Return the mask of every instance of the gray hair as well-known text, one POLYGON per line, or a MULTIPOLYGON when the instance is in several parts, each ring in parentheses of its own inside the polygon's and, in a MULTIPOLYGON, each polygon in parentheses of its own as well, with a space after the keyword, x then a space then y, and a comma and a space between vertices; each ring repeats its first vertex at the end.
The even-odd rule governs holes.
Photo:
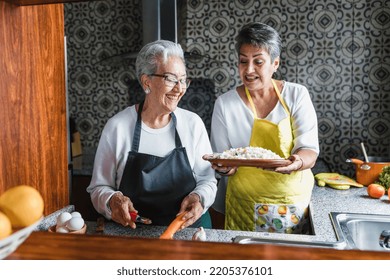
POLYGON ((148 75, 155 74, 157 70, 159 63, 165 64, 170 56, 174 56, 178 57, 182 59, 183 63, 185 63, 184 54, 183 50, 180 44, 175 43, 167 40, 156 40, 158 41, 151 42, 147 44, 142 48, 137 56, 136 61, 136 73, 138 81, 141 83, 141 76, 144 74, 148 75))
POLYGON ((238 54, 239 54, 241 46, 245 44, 249 44, 260 48, 264 48, 270 55, 272 63, 280 54, 282 46, 280 37, 277 31, 271 27, 265 24, 259 22, 255 22, 244 25, 235 39, 236 41, 235 47, 238 54))

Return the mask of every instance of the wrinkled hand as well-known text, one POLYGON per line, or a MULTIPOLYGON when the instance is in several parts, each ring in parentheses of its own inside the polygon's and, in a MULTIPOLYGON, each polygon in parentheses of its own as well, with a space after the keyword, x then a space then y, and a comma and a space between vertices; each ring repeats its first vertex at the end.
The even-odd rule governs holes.
POLYGON ((303 162, 299 155, 295 154, 293 155, 292 155, 288 158, 291 162, 292 163, 288 165, 283 167, 278 167, 273 170, 276 172, 277 172, 285 174, 289 174, 292 172, 300 170, 303 166, 303 162))
POLYGON ((118 192, 113 195, 110 200, 109 203, 112 213, 111 217, 114 221, 123 225, 124 226, 129 226, 134 229, 136 228, 135 222, 131 220, 130 212, 133 211, 138 212, 134 209, 132 201, 126 196, 125 197, 122 193, 118 192))
POLYGON ((183 199, 179 213, 181 213, 185 211, 189 212, 182 218, 187 221, 182 225, 180 229, 183 229, 191 225, 197 220, 200 218, 203 212, 203 207, 200 202, 200 198, 198 194, 192 193, 187 196, 183 199))

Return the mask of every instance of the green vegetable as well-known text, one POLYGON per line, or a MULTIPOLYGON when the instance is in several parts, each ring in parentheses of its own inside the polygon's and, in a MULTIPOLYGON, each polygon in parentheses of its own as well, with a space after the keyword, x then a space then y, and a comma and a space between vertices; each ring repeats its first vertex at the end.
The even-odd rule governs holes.
POLYGON ((383 167, 382 171, 379 175, 378 179, 375 183, 382 185, 384 188, 385 186, 386 192, 389 189, 390 185, 390 166, 386 166, 384 167, 383 167))

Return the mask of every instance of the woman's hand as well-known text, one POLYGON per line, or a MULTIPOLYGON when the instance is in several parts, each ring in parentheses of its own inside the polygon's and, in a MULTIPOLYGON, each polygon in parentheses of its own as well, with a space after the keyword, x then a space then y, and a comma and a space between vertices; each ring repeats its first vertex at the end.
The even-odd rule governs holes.
POLYGON ((292 155, 288 158, 291 162, 292 163, 288 165, 283 167, 278 167, 273 171, 285 174, 290 174, 291 172, 301 170, 303 166, 303 162, 300 156, 296 154, 292 155))
POLYGON ((130 212, 138 212, 134 209, 132 201, 126 196, 125 196, 120 192, 116 192, 110 199, 109 204, 112 212, 111 216, 112 220, 123 225, 123 226, 127 226, 129 225, 132 229, 136 228, 135 222, 131 220, 130 212))
POLYGON ((235 174, 237 170, 237 167, 222 166, 214 163, 213 162, 212 167, 219 175, 226 176, 230 176, 235 174))
POLYGON ((182 225, 180 229, 183 229, 191 225, 202 216, 203 210, 204 210, 202 204, 201 204, 199 195, 195 193, 191 193, 183 199, 179 213, 181 213, 185 211, 189 211, 183 216, 183 220, 186 220, 184 224, 182 225))
POLYGON ((318 156, 317 153, 312 150, 304 149, 300 149, 300 150, 296 152, 297 153, 292 155, 288 158, 291 162, 291 164, 287 165, 287 166, 275 168, 274 172, 277 172, 285 174, 289 174, 294 171, 299 171, 312 168, 314 166, 318 156))

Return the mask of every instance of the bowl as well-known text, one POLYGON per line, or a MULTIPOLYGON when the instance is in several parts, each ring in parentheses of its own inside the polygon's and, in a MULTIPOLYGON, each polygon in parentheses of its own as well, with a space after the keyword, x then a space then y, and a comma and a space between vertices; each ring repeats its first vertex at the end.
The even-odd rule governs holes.
MULTIPOLYGON (((74 231, 70 231, 67 233, 65 234, 85 234, 86 232, 87 227, 85 223, 84 226, 79 230, 74 231)), ((56 225, 49 227, 48 231, 54 233, 56 233, 56 225)))
POLYGON ((42 216, 39 220, 27 227, 22 228, 17 230, 6 238, 0 240, 0 259, 4 259, 5 258, 16 250, 27 238, 31 233, 40 223, 43 219, 43 217, 42 216))
POLYGON ((355 163, 356 167, 355 166, 356 180, 357 182, 366 186, 378 180, 379 176, 382 171, 383 167, 388 166, 390 165, 390 160, 389 158, 381 157, 374 157, 368 156, 369 162, 365 162, 361 160, 353 159, 349 160, 353 163, 355 163))

